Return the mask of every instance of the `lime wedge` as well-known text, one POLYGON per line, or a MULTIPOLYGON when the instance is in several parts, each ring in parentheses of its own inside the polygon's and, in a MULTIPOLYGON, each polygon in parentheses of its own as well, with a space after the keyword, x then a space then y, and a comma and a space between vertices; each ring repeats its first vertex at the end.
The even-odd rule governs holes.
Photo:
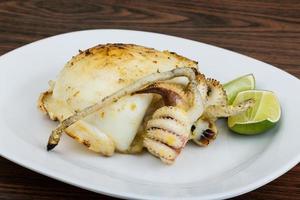
POLYGON ((246 100, 251 99, 255 99, 255 105, 249 109, 245 112, 228 118, 228 127, 233 131, 237 133, 244 134, 256 134, 264 132, 273 127, 279 120, 281 115, 281 111, 280 104, 277 98, 274 93, 270 91, 256 90, 249 90, 238 93, 232 105, 236 105, 246 100))
POLYGON ((226 92, 229 104, 233 104, 232 103, 239 92, 247 90, 251 90, 255 89, 255 79, 253 75, 254 74, 249 74, 242 76, 231 81, 223 85, 224 88, 226 92))

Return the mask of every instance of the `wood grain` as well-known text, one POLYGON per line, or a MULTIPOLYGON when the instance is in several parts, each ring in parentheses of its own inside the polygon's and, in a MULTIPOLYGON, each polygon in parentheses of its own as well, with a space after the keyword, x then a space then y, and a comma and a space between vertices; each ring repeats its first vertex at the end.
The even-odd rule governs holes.
MULTIPOLYGON (((300 1, 294 0, 242 1, 238 0, 224 1, 211 0, 203 1, 170 1, 120 0, 94 1, 90 0, 84 1, 67 1, 55 0, 43 1, 35 0, 21 1, 0 1, 0 55, 28 43, 50 36, 66 32, 89 29, 115 28, 141 30, 164 33, 191 39, 218 46, 238 52, 274 65, 300 78, 300 1)), ((112 198, 83 190, 46 177, 19 166, 3 158, 0 158, 0 199, 52 199, 112 199, 112 198)), ((237 200, 264 199, 282 200, 287 199, 300 199, 300 164, 276 180, 254 191, 236 198, 237 200)))

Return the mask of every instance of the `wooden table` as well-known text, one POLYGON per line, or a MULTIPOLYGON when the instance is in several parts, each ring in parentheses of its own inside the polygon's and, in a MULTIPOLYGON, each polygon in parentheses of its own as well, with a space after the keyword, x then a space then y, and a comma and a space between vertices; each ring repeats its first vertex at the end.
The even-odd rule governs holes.
MULTIPOLYGON (((0 1, 0 55, 28 43, 50 36, 67 32, 88 29, 95 29, 114 28, 150 31, 174 35, 207 43, 235 51, 258 59, 276 66, 300 78, 300 1, 283 1, 278 0, 268 1, 193 1, 115 1, 111 0, 103 1, 63 1, 55 0, 43 1, 35 0, 27 1, 21 0, 19 1, 0 1)), ((19 166, 3 158, 0 158, 0 199, 41 199, 45 200, 62 199, 114 199, 80 189, 46 177, 19 166)), ((300 164, 276 180, 254 191, 236 198, 245 200, 249 199, 300 199, 300 164)), ((299 95, 299 91, 295 91, 295 95, 299 95)))

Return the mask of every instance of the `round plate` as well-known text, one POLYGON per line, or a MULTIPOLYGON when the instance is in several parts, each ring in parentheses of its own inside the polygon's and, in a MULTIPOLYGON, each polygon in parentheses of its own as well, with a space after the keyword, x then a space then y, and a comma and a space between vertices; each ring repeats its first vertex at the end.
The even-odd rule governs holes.
POLYGON ((101 193, 118 197, 142 199, 220 199, 232 197, 250 191, 267 183, 278 177, 297 164, 300 159, 300 137, 298 124, 300 95, 295 92, 300 92, 300 83, 298 79, 279 69, 267 64, 233 52, 198 42, 171 36, 153 33, 123 30, 89 30, 64 34, 41 40, 19 48, 0 57, 0 153, 4 157, 23 166, 48 176, 82 188, 101 193), (103 43, 132 43, 155 48, 161 50, 173 51, 194 60, 199 61, 199 69, 208 76, 224 82, 245 74, 253 73, 257 81, 257 88, 274 91, 281 103, 282 109, 282 118, 280 122, 275 128, 264 134, 248 137, 235 134, 228 131, 225 121, 218 121, 219 135, 215 142, 204 149, 190 143, 172 166, 167 166, 147 153, 138 156, 132 155, 116 154, 112 157, 106 158, 91 152, 70 138, 64 135, 60 143, 54 151, 47 152, 45 148, 50 132, 58 124, 51 121, 37 110, 36 104, 39 94, 46 89, 48 80, 54 79, 64 64, 81 49, 85 49, 103 43))

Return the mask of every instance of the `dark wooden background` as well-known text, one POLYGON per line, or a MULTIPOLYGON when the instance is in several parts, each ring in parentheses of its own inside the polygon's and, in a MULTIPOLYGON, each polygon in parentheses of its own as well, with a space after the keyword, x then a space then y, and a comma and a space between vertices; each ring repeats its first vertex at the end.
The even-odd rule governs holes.
MULTIPOLYGON (((44 1, 36 0, 0 1, 0 55, 28 43, 53 35, 77 30, 110 28, 131 29, 157 32, 174 35, 195 40, 225 48, 253 57, 276 66, 300 78, 300 0, 242 1, 238 0, 226 1, 180 1, 147 1, 143 0, 127 1, 108 0, 104 1, 71 1, 52 0, 44 1)), ((44 200, 63 199, 113 199, 101 195, 80 189, 43 176, 15 164, 3 158, 0 158, 0 199, 40 199, 44 200)), ((254 191, 236 198, 241 200, 264 199, 282 200, 287 199, 300 199, 300 164, 276 180, 254 191)), ((299 91, 295 91, 295 95, 299 95, 299 91)))

